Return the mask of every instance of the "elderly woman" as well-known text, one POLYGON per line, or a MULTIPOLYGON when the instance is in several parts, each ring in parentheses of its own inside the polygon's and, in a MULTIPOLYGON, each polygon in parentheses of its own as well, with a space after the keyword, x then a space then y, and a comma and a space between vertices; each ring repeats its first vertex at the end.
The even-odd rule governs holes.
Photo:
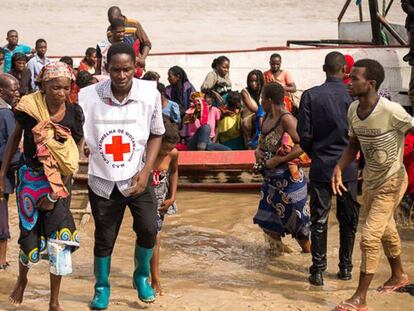
POLYGON ((8 141, 0 173, 0 197, 4 191, 4 177, 23 134, 24 144, 23 148, 24 162, 18 171, 17 202, 20 225, 20 234, 19 275, 15 286, 10 296, 10 302, 18 306, 22 302, 29 269, 41 259, 44 254, 49 255, 50 267, 50 281, 51 293, 49 305, 49 310, 61 310, 58 299, 62 275, 70 273, 71 269, 62 269, 54 260, 60 244, 63 257, 70 258, 70 253, 76 249, 79 244, 76 229, 73 218, 69 209, 71 188, 71 175, 77 170, 78 162, 78 151, 76 143, 80 141, 83 135, 82 128, 83 114, 79 107, 67 104, 67 98, 70 92, 72 76, 72 70, 65 64, 61 62, 52 62, 43 68, 38 78, 42 90, 22 98, 16 107, 16 125, 15 130, 8 141))
POLYGON ((304 153, 299 145, 299 137, 296 131, 296 119, 284 107, 284 89, 279 83, 271 83, 264 86, 261 102, 266 113, 263 124, 256 153, 256 167, 265 176, 261 191, 261 198, 258 210, 253 220, 264 232, 267 239, 281 252, 292 252, 289 248, 282 243, 281 239, 285 234, 289 234, 297 240, 303 252, 310 253, 309 228, 309 220, 310 214, 307 202, 307 188, 306 179, 299 165, 298 158, 304 153))

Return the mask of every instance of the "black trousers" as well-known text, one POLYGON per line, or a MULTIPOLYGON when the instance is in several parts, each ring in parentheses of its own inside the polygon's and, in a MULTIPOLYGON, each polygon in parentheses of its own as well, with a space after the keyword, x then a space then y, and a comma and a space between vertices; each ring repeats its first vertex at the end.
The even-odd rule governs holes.
POLYGON ((157 213, 155 196, 151 187, 148 186, 144 192, 138 195, 129 197, 124 197, 115 186, 109 200, 97 195, 89 188, 89 199, 95 223, 95 238, 94 255, 98 257, 105 257, 111 255, 116 241, 123 218, 126 207, 129 206, 133 219, 133 228, 137 237, 137 244, 144 248, 153 248, 155 244, 157 229, 157 213))
MULTIPOLYGON (((331 183, 319 182, 311 182, 310 187, 311 234, 311 244, 312 260, 313 264, 310 268, 310 273, 324 272, 327 267, 327 238, 328 220, 331 207, 332 192, 331 183)), ((357 181, 345 183, 344 184, 348 191, 341 196, 337 196, 337 211, 336 216, 339 223, 340 244, 339 253, 339 268, 352 270, 352 256, 359 215, 359 205, 357 201, 357 181)))

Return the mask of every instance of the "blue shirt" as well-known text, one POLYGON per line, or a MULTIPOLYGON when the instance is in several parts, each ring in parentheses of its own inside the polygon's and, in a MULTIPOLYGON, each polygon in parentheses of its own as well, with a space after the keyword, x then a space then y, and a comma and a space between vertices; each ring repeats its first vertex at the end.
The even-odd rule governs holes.
POLYGON ((32 50, 31 47, 21 44, 23 45, 17 45, 13 51, 10 51, 7 46, 7 45, 3 47, 4 49, 5 54, 4 67, 4 73, 8 73, 11 69, 12 56, 16 53, 30 54, 31 50, 32 50))
POLYGON ((168 100, 168 103, 166 107, 164 109, 163 107, 162 113, 170 118, 172 122, 179 124, 181 121, 180 111, 179 106, 177 103, 170 100, 168 100))
POLYGON ((31 76, 31 84, 32 90, 37 90, 39 89, 35 82, 37 77, 42 69, 46 64, 50 63, 50 59, 45 56, 42 60, 37 54, 32 58, 31 58, 27 64, 27 68, 30 70, 31 76))
MULTIPOLYGON (((348 143, 348 123, 347 112, 352 100, 349 94, 346 86, 340 78, 332 77, 328 77, 325 83, 305 91, 301 98, 297 126, 297 131, 300 137, 300 144, 302 148, 312 160, 309 177, 311 181, 320 182, 331 182, 333 171, 348 143)), ((343 181, 353 181, 357 180, 357 164, 354 162, 342 171, 343 181)))

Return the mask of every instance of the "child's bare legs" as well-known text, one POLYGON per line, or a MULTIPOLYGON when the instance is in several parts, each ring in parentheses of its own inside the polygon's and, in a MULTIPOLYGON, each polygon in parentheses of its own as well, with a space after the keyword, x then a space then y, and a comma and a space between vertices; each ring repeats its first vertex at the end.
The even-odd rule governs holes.
POLYGON ((0 266, 2 265, 6 265, 7 263, 6 255, 7 253, 7 240, 1 240, 0 243, 0 266))
POLYGON ((60 307, 59 302, 59 294, 61 281, 62 277, 50 273, 50 286, 51 290, 49 306, 49 311, 61 311, 64 310, 60 307))
POLYGON ((153 254, 153 255, 150 262, 151 276, 151 285, 156 292, 157 294, 161 295, 163 294, 161 289, 160 280, 159 266, 160 248, 160 233, 158 233, 156 239, 156 243, 154 247, 153 254))
POLYGON ((29 269, 26 267, 19 261, 19 275, 13 290, 9 298, 10 303, 17 306, 21 304, 23 300, 23 297, 24 293, 27 283, 27 276, 29 269))

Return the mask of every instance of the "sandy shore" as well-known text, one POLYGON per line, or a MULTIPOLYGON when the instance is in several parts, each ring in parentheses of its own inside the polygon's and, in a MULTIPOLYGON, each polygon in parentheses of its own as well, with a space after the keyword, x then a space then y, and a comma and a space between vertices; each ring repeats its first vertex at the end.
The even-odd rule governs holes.
MULTIPOLYGON (((146 305, 139 303, 135 291, 131 286, 133 242, 130 213, 126 213, 114 254, 111 277, 112 293, 109 310, 135 310, 139 309, 158 310, 297 310, 305 311, 330 310, 342 299, 349 297, 357 285, 357 268, 353 280, 349 282, 336 280, 338 249, 338 226, 333 211, 330 219, 328 253, 328 271, 323 288, 316 288, 309 285, 306 280, 311 257, 300 253, 297 245, 290 237, 285 238, 285 242, 296 251, 292 254, 279 256, 269 253, 261 232, 252 222, 258 200, 258 194, 240 194, 181 192, 178 194, 179 214, 167 218, 162 234, 162 250, 161 269, 162 283, 165 293, 154 304, 146 305)), ((7 296, 13 286, 17 273, 17 239, 18 233, 17 216, 12 205, 10 218, 13 238, 10 242, 9 260, 11 264, 10 269, 0 274, 0 310, 15 310, 38 311, 48 310, 48 265, 44 262, 32 269, 23 306, 16 309, 7 304, 7 296)), ((93 221, 80 229, 81 247, 74 255, 74 273, 62 281, 61 304, 65 310, 88 310, 88 303, 93 293, 93 221)), ((369 295, 370 310, 380 311, 393 310, 393 311, 412 310, 414 297, 399 293, 380 295, 374 290, 389 276, 384 256, 381 260, 379 273, 375 277, 369 295)), ((405 267, 410 276, 414 279, 414 233, 403 232, 402 238, 405 267)), ((360 262, 359 247, 356 243, 354 264, 358 268, 360 262)))

